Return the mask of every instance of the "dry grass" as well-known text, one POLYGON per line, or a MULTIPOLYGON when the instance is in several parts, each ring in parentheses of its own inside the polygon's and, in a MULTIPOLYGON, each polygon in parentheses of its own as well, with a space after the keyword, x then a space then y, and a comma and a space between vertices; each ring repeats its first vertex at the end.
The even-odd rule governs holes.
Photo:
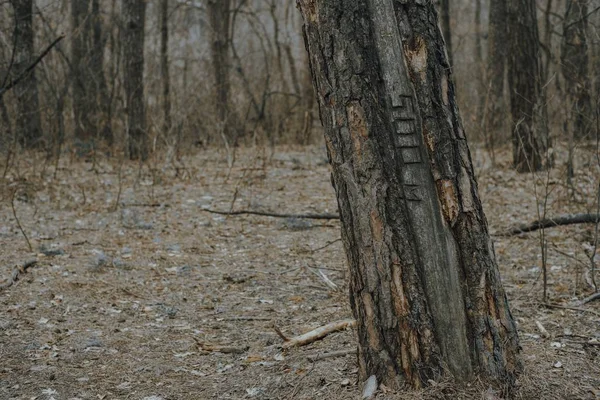
MULTIPOLYGON (((304 223, 252 216, 226 218, 202 212, 202 207, 229 209, 235 196, 235 209, 248 208, 281 212, 336 212, 336 205, 322 149, 314 148, 277 148, 272 158, 251 150, 241 152, 228 180, 226 156, 214 150, 186 159, 177 169, 158 161, 151 168, 125 163, 119 173, 119 162, 62 162, 58 171, 33 158, 21 161, 0 184, 0 285, 16 265, 36 256, 39 262, 13 286, 0 292, 0 399, 143 399, 154 395, 166 399, 337 399, 360 398, 354 355, 311 361, 306 357, 321 352, 352 349, 356 341, 352 331, 337 332, 312 345, 282 352, 274 324, 290 337, 334 320, 352 317, 347 303, 345 263, 337 221, 304 223), (37 254, 30 253, 12 212, 11 197, 16 189, 14 209, 37 254), (206 344, 230 346, 242 352, 221 353, 208 351, 206 344), (314 272, 320 269, 342 290, 332 291, 314 272), (57 255, 42 255, 50 250, 59 250, 57 255)), ((600 399, 600 345, 585 343, 600 337, 600 301, 586 305, 585 312, 541 306, 539 235, 531 233, 519 237, 496 237, 496 252, 520 332, 526 369, 515 395, 516 399, 600 399), (541 322, 553 337, 540 337, 535 321, 541 322)), ((482 152, 476 155, 480 189, 492 233, 536 217, 532 175, 518 175, 508 167, 509 151, 502 151, 498 168, 489 167, 482 152)), ((551 302, 564 305, 591 292, 584 279, 589 263, 585 253, 594 233, 590 225, 548 229, 549 294, 551 302)), ((589 151, 581 150, 575 195, 569 196, 560 167, 551 172, 548 215, 591 210, 599 172, 589 151)), ((464 390, 444 381, 421 392, 379 393, 379 399, 495 399, 486 386, 476 381, 464 390)))

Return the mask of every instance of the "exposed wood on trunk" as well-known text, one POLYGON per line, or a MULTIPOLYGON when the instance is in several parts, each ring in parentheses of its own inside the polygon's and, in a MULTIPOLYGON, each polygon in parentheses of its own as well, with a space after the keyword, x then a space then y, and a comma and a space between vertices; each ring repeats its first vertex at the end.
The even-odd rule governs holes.
POLYGON ((357 321, 359 368, 361 381, 374 374, 385 386, 398 387, 404 383, 419 387, 448 373, 459 379, 469 379, 476 372, 510 387, 520 369, 516 330, 501 283, 486 222, 477 193, 473 169, 458 109, 447 54, 432 2, 380 0, 330 1, 299 0, 299 5, 305 21, 304 32, 317 95, 340 213, 343 241, 350 268, 351 305, 357 321))

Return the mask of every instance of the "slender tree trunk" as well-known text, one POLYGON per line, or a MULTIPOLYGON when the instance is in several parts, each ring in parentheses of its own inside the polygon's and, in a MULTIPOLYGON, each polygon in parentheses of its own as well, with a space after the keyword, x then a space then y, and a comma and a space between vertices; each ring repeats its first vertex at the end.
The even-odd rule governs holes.
POLYGON ((127 128, 128 137, 129 157, 133 160, 137 159, 146 160, 148 156, 148 142, 145 123, 144 80, 144 52, 145 0, 122 0, 122 10, 124 22, 124 84, 126 100, 127 128))
POLYGON ((587 17, 588 11, 587 0, 567 0, 565 16, 563 23, 563 33, 561 53, 562 68, 568 100, 570 104, 568 115, 568 128, 576 139, 581 139, 589 136, 591 125, 593 117, 590 94, 591 85, 588 65, 589 61, 587 37, 587 17))
POLYGON ((71 0, 71 55, 72 75, 72 102, 74 118, 74 134, 77 139, 85 142, 93 140, 96 136, 96 127, 91 120, 91 114, 94 109, 89 70, 91 63, 89 59, 90 21, 90 10, 91 0, 71 0))
POLYGON ((446 51, 432 2, 380 0, 299 0, 305 23, 304 32, 320 110, 342 224, 342 237, 350 269, 350 298, 357 325, 359 345, 359 372, 362 379, 374 375, 387 386, 398 387, 405 382, 417 387, 427 384, 429 379, 437 380, 447 372, 459 380, 469 379, 476 373, 510 386, 520 370, 517 333, 502 286, 486 221, 479 198, 472 164, 457 104, 446 51))
POLYGON ((475 0, 474 21, 474 33, 475 37, 474 54, 474 59, 476 67, 476 79, 477 81, 475 87, 477 92, 475 98, 477 101, 477 122, 481 121, 483 115, 485 100, 485 93, 484 76, 485 66, 483 60, 482 35, 481 23, 482 5, 482 0, 475 0))
POLYGON ((450 0, 441 0, 440 7, 441 19, 441 23, 443 35, 446 45, 449 63, 452 67, 453 63, 453 53, 452 48, 451 29, 450 6, 450 0))
POLYGON ((493 149, 497 140, 501 135, 503 130, 503 124, 507 114, 506 109, 506 103, 504 95, 504 80, 506 68, 507 46, 507 12, 505 0, 490 0, 488 44, 488 49, 486 75, 486 98, 484 102, 486 106, 484 128, 488 143, 489 148, 493 149))
POLYGON ((109 93, 104 66, 104 51, 106 41, 103 34, 100 0, 92 0, 91 21, 91 29, 92 31, 90 57, 90 72, 94 91, 93 95, 96 109, 95 116, 95 122, 97 127, 97 131, 101 138, 110 146, 114 142, 110 118, 111 99, 109 93))
POLYGON ((170 132, 172 124, 171 117, 170 85, 169 68, 169 31, 168 22, 169 0, 161 0, 160 20, 161 38, 160 57, 162 89, 162 102, 164 119, 163 126, 163 133, 166 134, 170 132))
MULTIPOLYGON (((26 147, 39 147, 42 143, 43 136, 41 122, 36 74, 34 69, 13 89, 17 103, 16 133, 21 144, 26 147)), ((15 49, 14 63, 10 72, 12 77, 20 76, 33 62, 36 57, 34 50, 33 7, 33 0, 11 0, 14 9, 16 26, 14 33, 15 49)))
POLYGON ((211 46, 213 67, 215 79, 216 103, 217 116, 227 138, 235 140, 234 136, 232 116, 230 110, 230 104, 229 100, 230 90, 230 42, 231 0, 209 0, 208 5, 208 10, 210 23, 212 30, 212 42, 211 46))
POLYGON ((512 122, 513 163, 518 172, 528 172, 540 170, 544 165, 544 160, 549 144, 549 140, 545 109, 546 105, 542 82, 540 59, 540 51, 535 0, 507 0, 508 39, 509 44, 508 65, 508 75, 510 94, 512 122))
POLYGON ((84 142, 93 142, 100 136, 110 144, 112 143, 112 132, 108 123, 108 114, 109 100, 108 89, 104 73, 103 63, 104 45, 102 34, 100 8, 98 0, 71 0, 71 49, 73 112, 75 119, 74 133, 76 138, 84 142))

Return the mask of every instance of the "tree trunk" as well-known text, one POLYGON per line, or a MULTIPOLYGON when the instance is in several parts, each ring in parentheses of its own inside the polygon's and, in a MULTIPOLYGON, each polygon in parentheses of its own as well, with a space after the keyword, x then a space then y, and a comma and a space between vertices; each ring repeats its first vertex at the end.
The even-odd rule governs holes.
POLYGON ((357 326, 359 345, 359 370, 362 380, 373 374, 387 386, 398 387, 404 382, 420 387, 448 372, 459 380, 470 379, 476 372, 510 387, 520 369, 517 333, 502 286, 486 221, 479 198, 466 139, 458 109, 446 51, 433 4, 416 0, 332 0, 328 1, 300 0, 299 5, 305 21, 305 38, 322 120, 342 224, 342 237, 350 269, 350 299, 357 326))
POLYGON ((486 98, 485 102, 486 106, 484 128, 490 149, 495 147, 496 140, 501 134, 503 130, 503 125, 506 115, 506 104, 504 96, 504 80, 506 68, 507 46, 507 12, 505 0, 491 0, 490 4, 489 19, 488 48, 486 75, 486 98))
POLYGON ((544 165, 544 160, 549 144, 547 122, 545 118, 546 112, 546 104, 542 84, 539 49, 539 37, 537 24, 535 0, 508 0, 507 5, 508 37, 509 46, 508 63, 508 74, 512 120, 513 166, 520 172, 528 172, 540 170, 544 165))
POLYGON ((91 0, 71 0, 71 54, 72 76, 72 102, 74 118, 74 135, 78 140, 87 142, 93 140, 96 135, 96 130, 90 118, 93 108, 92 96, 90 92, 89 70, 90 62, 88 58, 89 54, 90 15, 89 15, 91 0))
POLYGON ((71 0, 71 49, 73 112, 75 119, 74 133, 76 138, 84 142, 93 142, 101 135, 107 142, 112 143, 112 133, 108 124, 107 111, 109 99, 108 92, 103 66, 103 56, 104 48, 102 36, 100 9, 98 0, 71 0))
POLYGON ((213 67, 215 79, 215 96, 217 115, 223 131, 227 138, 235 140, 233 131, 229 100, 230 88, 230 78, 229 69, 231 64, 230 59, 230 24, 231 0, 210 0, 208 3, 208 10, 210 23, 212 30, 212 42, 211 46, 213 67))
POLYGON ((148 156, 148 148, 145 124, 144 81, 143 77, 144 65, 144 36, 145 14, 146 0, 122 0, 122 7, 124 26, 124 85, 126 100, 127 127, 129 148, 129 157, 133 160, 137 159, 146 160, 148 156))
POLYGON ((169 50, 169 35, 168 20, 169 0, 161 0, 160 21, 161 36, 160 59, 161 71, 163 116, 164 114, 163 129, 163 134, 169 134, 172 125, 171 118, 170 86, 169 67, 169 60, 168 56, 169 50))
MULTIPOLYGON (((21 144, 26 147, 40 147, 42 139, 42 132, 36 75, 34 69, 13 89, 17 103, 16 133, 21 144)), ((15 13, 14 48, 14 63, 10 72, 13 78, 20 76, 33 62, 36 57, 34 53, 33 0, 11 0, 15 13)))
POLYGON ((110 113, 111 101, 104 69, 104 56, 105 40, 103 36, 101 10, 99 0, 92 0, 92 8, 90 17, 92 34, 91 40, 90 61, 90 71, 93 84, 93 97, 95 101, 96 112, 95 113, 95 122, 98 134, 103 138, 108 145, 112 145, 114 140, 112 130, 110 118, 110 113))
POLYGON ((563 23, 563 33, 561 53, 562 69, 569 103, 568 120, 568 128, 576 139, 588 138, 593 119, 590 92, 591 85, 588 66, 587 19, 588 9, 586 0, 567 0, 565 16, 563 23))
POLYGON ((451 34, 451 29, 450 6, 450 0, 441 0, 440 6, 441 20, 441 24, 443 33, 443 37, 445 41, 449 64, 452 66, 453 64, 453 56, 451 34))

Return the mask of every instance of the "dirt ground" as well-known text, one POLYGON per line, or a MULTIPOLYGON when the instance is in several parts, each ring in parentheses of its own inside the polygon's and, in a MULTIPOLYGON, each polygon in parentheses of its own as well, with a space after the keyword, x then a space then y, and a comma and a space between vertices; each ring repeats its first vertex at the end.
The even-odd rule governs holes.
MULTIPOLYGON (((314 221, 246 216, 227 217, 207 213, 202 209, 248 209, 290 213, 336 212, 336 204, 322 147, 277 148, 273 154, 261 149, 240 150, 229 175, 226 155, 212 148, 176 163, 153 162, 141 169, 137 164, 100 160, 95 163, 62 159, 57 170, 40 156, 23 159, 0 182, 0 285, 6 285, 15 266, 37 259, 14 285, 0 290, 0 399, 360 399, 362 384, 357 381, 354 331, 337 332, 308 346, 283 351, 273 325, 290 337, 333 321, 351 317, 347 299, 346 264, 337 221, 314 221), (337 350, 351 354, 312 361, 308 357, 337 350), (222 352, 212 351, 210 346, 225 346, 222 352), (338 288, 327 286, 323 274, 338 288), (31 243, 30 251, 23 231, 31 243)), ((520 332, 525 368, 514 397, 520 399, 600 399, 600 300, 579 306, 578 301, 592 294, 590 269, 595 233, 592 224, 546 229, 548 284, 548 308, 542 304, 540 232, 507 237, 501 235, 509 226, 537 219, 536 204, 545 205, 547 215, 594 211, 600 171, 592 147, 578 149, 576 177, 570 190, 566 182, 563 151, 557 151, 557 167, 548 173, 519 175, 509 168, 510 150, 499 151, 495 168, 485 152, 475 151, 479 189, 494 238, 500 268, 520 332)), ((379 393, 378 398, 401 399, 498 399, 485 385, 476 381, 463 390, 442 381, 421 392, 379 393)))

